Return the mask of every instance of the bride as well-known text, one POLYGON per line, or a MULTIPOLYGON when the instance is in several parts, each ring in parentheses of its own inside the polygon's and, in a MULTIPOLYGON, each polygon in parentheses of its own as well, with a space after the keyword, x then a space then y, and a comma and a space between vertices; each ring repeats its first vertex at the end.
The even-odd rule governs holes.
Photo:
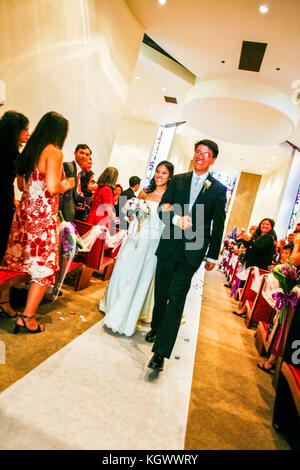
POLYGON ((141 191, 138 197, 146 201, 150 209, 150 216, 144 220, 139 231, 137 231, 133 238, 128 238, 124 241, 118 256, 109 285, 99 307, 100 311, 105 312, 104 324, 113 331, 129 337, 135 333, 137 323, 139 319, 150 321, 153 307, 154 279, 157 261, 155 254, 163 228, 157 212, 158 206, 165 191, 173 175, 174 169, 173 164, 167 161, 162 161, 158 165, 148 188, 141 191))

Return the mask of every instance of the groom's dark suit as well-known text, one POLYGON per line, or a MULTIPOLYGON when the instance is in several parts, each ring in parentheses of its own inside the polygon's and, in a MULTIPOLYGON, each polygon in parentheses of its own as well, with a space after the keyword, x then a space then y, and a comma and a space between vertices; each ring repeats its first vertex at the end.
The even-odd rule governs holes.
POLYGON ((193 172, 190 172, 174 176, 163 196, 158 210, 160 218, 164 220, 167 213, 170 221, 165 227, 156 252, 158 259, 155 282, 155 302, 151 327, 152 331, 157 334, 153 348, 153 352, 165 357, 169 358, 176 340, 184 307, 186 296, 189 290, 192 277, 205 257, 217 260, 221 244, 225 219, 226 187, 209 175, 207 179, 210 183, 203 186, 190 211, 188 208, 190 196, 190 190, 193 172), (182 230, 171 222, 174 215, 190 215, 193 225, 191 229, 182 230), (168 212, 161 212, 160 206, 167 203, 172 204, 172 210, 168 212), (202 243, 192 244, 196 239, 195 231, 202 233, 202 243), (196 205, 203 205, 203 217, 196 217, 197 212, 196 205))

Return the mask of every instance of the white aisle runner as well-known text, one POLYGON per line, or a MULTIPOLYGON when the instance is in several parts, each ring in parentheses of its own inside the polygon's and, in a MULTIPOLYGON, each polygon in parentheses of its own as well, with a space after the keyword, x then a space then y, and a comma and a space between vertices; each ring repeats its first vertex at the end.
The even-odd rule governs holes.
POLYGON ((103 325, 102 320, 41 364, 35 369, 0 394, 0 449, 105 450, 127 449, 166 450, 177 450, 184 449, 184 443, 201 303, 204 272, 203 264, 193 278, 192 285, 187 298, 184 313, 185 323, 181 326, 171 359, 165 361, 165 370, 157 376, 146 366, 151 356, 152 346, 144 341, 144 337, 149 328, 138 331, 133 337, 128 338, 111 333, 103 325))

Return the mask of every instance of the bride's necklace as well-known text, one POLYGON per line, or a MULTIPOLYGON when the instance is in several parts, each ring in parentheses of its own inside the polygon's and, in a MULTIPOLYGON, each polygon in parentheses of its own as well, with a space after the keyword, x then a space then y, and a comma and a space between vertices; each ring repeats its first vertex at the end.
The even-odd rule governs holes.
POLYGON ((166 189, 162 190, 164 191, 157 192, 155 189, 154 192, 156 195, 160 195, 164 193, 166 189))

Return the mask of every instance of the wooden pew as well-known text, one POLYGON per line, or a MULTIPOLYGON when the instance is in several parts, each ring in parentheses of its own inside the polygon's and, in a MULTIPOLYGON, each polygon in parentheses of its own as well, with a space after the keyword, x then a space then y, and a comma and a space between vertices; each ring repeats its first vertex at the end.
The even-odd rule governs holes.
MULTIPOLYGON (((76 256, 76 261, 84 264, 83 272, 82 272, 79 284, 80 289, 84 288, 88 286, 91 278, 94 271, 101 272, 103 275, 103 280, 108 280, 111 276, 115 261, 115 258, 110 254, 110 250, 105 250, 105 232, 102 237, 97 239, 89 252, 85 253, 81 252, 76 256)), ((82 236, 92 229, 92 225, 91 225, 83 221, 74 220, 77 230, 80 236, 82 236)))
POLYGON ((5 312, 5 304, 10 304, 10 289, 11 287, 25 282, 29 277, 27 273, 0 269, 0 305, 5 312))
POLYGON ((245 323, 247 328, 251 328, 254 325, 258 325, 259 321, 264 322, 268 322, 273 312, 273 308, 266 300, 263 295, 263 290, 265 283, 266 275, 261 276, 261 281, 259 289, 256 296, 254 300, 246 300, 246 308, 245 323))

